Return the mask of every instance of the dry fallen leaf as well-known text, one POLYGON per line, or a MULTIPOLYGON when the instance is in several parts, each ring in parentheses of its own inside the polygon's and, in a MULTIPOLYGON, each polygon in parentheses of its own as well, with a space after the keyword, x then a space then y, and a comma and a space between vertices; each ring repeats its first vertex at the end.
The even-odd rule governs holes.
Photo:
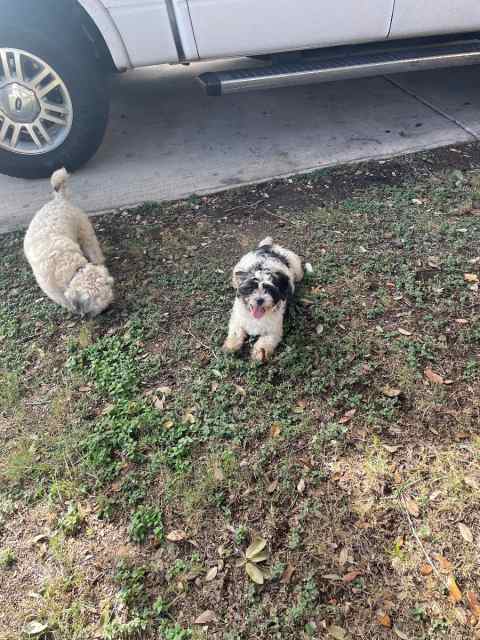
POLYGON ((184 540, 188 537, 187 536, 186 532, 182 530, 172 530, 166 537, 167 540, 171 542, 179 542, 184 540))
POLYGON ((456 618, 459 623, 465 626, 468 624, 467 615, 464 609, 459 607, 456 607, 454 611, 455 613, 456 618))
POLYGON ((462 523, 458 523, 458 526, 461 534, 465 541, 470 542, 468 543, 473 543, 473 536, 472 532, 466 525, 462 523))
POLYGON ((420 516, 420 510, 418 505, 413 498, 406 498, 405 501, 405 505, 409 514, 416 518, 420 516))
POLYGON ((413 333, 407 330, 402 328, 398 328, 398 333, 399 333, 404 336, 411 336, 412 334, 413 333))
POLYGON ((346 564, 348 560, 348 550, 345 546, 341 551, 339 555, 339 564, 342 566, 346 564))
POLYGON ((48 629, 48 624, 42 623, 38 621, 31 621, 25 625, 23 629, 23 633, 30 636, 39 635, 48 629))
POLYGON ((444 384, 444 380, 442 376, 441 375, 434 372, 431 368, 427 367, 424 371, 424 374, 427 379, 433 383, 438 384, 444 384))
POLYGON ((155 398, 154 403, 154 407, 159 411, 163 411, 165 408, 165 402, 164 398, 160 399, 159 398, 155 398))
POLYGON ((362 572, 357 570, 353 570, 343 576, 342 579, 345 583, 349 583, 353 582, 356 578, 363 574, 362 573, 362 572))
POLYGON ((448 573, 452 571, 453 567, 451 562, 441 555, 439 554, 434 554, 434 558, 438 563, 440 567, 441 572, 444 573, 448 573))
POLYGON ((283 573, 281 580, 282 583, 286 584, 290 583, 292 576, 296 569, 295 568, 291 563, 289 563, 283 573))
POLYGON ((266 546, 267 542, 266 540, 260 537, 255 537, 252 542, 247 549, 245 554, 247 559, 249 560, 253 558, 262 552, 266 546))
POLYGON ((215 579, 218 573, 218 566, 214 566, 208 571, 205 577, 205 581, 208 582, 209 582, 215 579))
POLYGON ((450 575, 447 584, 451 600, 455 603, 461 602, 462 598, 462 594, 457 584, 453 575, 450 575))
POLYGON ((217 622, 217 618, 214 612, 210 610, 206 610, 195 619, 194 624, 201 625, 206 625, 212 623, 217 622))
POLYGON ((276 438, 280 435, 281 431, 281 426, 280 424, 275 422, 275 423, 272 424, 270 430, 270 437, 272 438, 276 438))
POLYGON ((89 392, 92 389, 88 386, 80 386, 78 390, 83 393, 89 392))
POLYGON ((480 604, 476 593, 472 591, 468 591, 465 595, 470 609, 473 615, 480 621, 480 604))
POLYGON ((166 386, 162 386, 157 388, 157 393, 167 396, 171 394, 172 393, 172 389, 170 387, 166 386))
POLYGON ((299 494, 303 494, 305 490, 306 486, 306 483, 304 478, 302 477, 299 482, 297 486, 297 490, 299 494))
POLYGON ((352 409, 348 411, 339 419, 339 424, 345 424, 349 422, 353 417, 356 413, 357 409, 352 409))
POLYGON ((400 449, 401 449, 401 445, 383 445, 383 448, 387 451, 391 453, 394 453, 400 449))
POLYGON ((432 567, 430 564, 426 564, 426 563, 421 565, 420 572, 422 576, 426 576, 430 575, 433 571, 432 567))
POLYGON ((267 493, 271 494, 272 493, 277 489, 278 485, 278 480, 273 480, 272 483, 271 481, 267 487, 267 493))
POLYGON ((382 626, 386 628, 391 628, 392 624, 391 618, 388 614, 384 612, 380 612, 377 617, 378 623, 382 626))
POLYGON ((464 273, 464 277, 465 281, 471 283, 475 283, 479 282, 479 278, 477 274, 473 273, 464 273))
POLYGON ((479 490, 480 488, 480 483, 475 477, 471 476, 465 476, 464 479, 465 484, 470 487, 474 489, 479 490))
POLYGON ((213 476, 216 481, 220 482, 224 480, 225 478, 224 474, 222 470, 219 466, 214 466, 213 471, 213 476))
POLYGON ((403 640, 410 640, 408 636, 396 626, 394 626, 393 630, 396 635, 403 640))
POLYGON ((248 561, 245 565, 245 569, 248 575, 251 579, 254 582, 261 585, 264 583, 264 576, 261 570, 254 564, 248 561))
POLYGON ((328 633, 336 640, 345 640, 346 638, 346 633, 344 629, 335 625, 331 625, 328 629, 328 633))
POLYGON ((386 396, 391 398, 395 398, 397 397, 401 394, 401 390, 396 388, 394 388, 387 384, 382 389, 382 393, 386 396))

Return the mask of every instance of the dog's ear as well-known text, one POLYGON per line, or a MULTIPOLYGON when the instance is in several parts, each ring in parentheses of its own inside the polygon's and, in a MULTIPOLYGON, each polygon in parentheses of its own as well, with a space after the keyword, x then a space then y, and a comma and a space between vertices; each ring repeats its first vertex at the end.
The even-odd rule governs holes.
POLYGON ((293 288, 290 279, 287 274, 279 271, 272 274, 272 280, 273 284, 278 291, 280 299, 288 301, 293 295, 293 288))
POLYGON ((234 271, 232 279, 232 284, 234 288, 238 290, 241 284, 248 276, 248 272, 240 270, 236 270, 238 271, 234 271))

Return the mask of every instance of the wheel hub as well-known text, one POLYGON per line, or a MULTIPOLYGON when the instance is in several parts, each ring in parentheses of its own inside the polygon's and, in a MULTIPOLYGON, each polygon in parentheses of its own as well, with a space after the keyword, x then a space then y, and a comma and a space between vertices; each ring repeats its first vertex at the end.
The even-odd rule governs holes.
POLYGON ((67 139, 73 124, 73 108, 68 89, 64 81, 48 63, 36 56, 26 51, 13 48, 0 48, 0 148, 12 153, 23 155, 41 155, 56 149, 67 139))
POLYGON ((0 88, 0 110, 15 123, 33 123, 39 115, 41 110, 40 104, 33 90, 16 82, 12 82, 0 88))

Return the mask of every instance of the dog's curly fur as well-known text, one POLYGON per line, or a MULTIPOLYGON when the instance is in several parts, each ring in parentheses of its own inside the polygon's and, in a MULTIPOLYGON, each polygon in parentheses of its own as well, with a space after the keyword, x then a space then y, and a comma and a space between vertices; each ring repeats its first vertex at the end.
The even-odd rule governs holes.
POLYGON ((93 228, 86 214, 68 200, 65 192, 68 173, 64 168, 52 174, 51 183, 54 193, 52 201, 48 203, 36 214, 27 231, 24 242, 24 251, 39 286, 48 297, 72 312, 93 317, 105 310, 113 301, 113 280, 104 264, 104 257, 93 228))
POLYGON ((246 254, 234 267, 232 283, 237 293, 230 320, 228 335, 223 347, 225 352, 235 352, 240 350, 248 336, 258 336, 252 352, 252 359, 262 362, 270 357, 283 337, 283 321, 288 302, 295 290, 295 285, 303 279, 304 271, 300 257, 293 252, 274 243, 271 237, 266 237, 259 245, 257 249, 246 254))

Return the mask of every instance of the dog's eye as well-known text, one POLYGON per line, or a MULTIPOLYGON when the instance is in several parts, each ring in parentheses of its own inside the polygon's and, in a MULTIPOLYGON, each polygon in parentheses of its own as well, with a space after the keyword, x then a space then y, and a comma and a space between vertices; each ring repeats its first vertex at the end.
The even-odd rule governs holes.
POLYGON ((241 296, 247 296, 254 292, 258 287, 258 281, 256 278, 252 278, 242 282, 238 290, 241 296))

